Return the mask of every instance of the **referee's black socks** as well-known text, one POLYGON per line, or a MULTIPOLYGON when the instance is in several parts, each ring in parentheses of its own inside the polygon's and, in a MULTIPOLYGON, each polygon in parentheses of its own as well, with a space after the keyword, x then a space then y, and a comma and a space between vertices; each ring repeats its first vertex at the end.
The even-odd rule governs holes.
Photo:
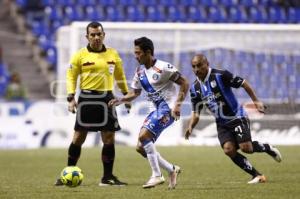
POLYGON ((71 143, 69 147, 68 154, 68 161, 67 165, 70 166, 74 166, 76 165, 78 160, 80 156, 81 150, 81 146, 76 145, 72 143, 71 143))
POLYGON ((115 145, 113 144, 104 144, 102 150, 102 154, 103 172, 103 177, 111 177, 112 175, 115 156, 115 145))

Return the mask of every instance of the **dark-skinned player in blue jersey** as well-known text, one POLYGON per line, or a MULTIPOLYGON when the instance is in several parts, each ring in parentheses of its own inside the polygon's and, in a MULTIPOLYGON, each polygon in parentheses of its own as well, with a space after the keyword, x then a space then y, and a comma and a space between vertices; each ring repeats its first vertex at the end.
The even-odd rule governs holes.
POLYGON ((245 156, 238 152, 238 149, 245 153, 251 154, 257 152, 263 152, 268 154, 278 162, 281 162, 282 158, 278 149, 268 144, 256 141, 252 141, 250 129, 250 122, 244 109, 238 102, 231 88, 243 88, 251 98, 257 110, 263 114, 265 111, 265 107, 261 101, 257 97, 254 91, 248 82, 244 79, 238 76, 235 76, 230 72, 226 70, 222 70, 211 68, 207 59, 203 54, 196 54, 191 61, 193 71, 196 76, 196 79, 190 89, 191 101, 193 108, 192 116, 189 121, 188 127, 185 132, 185 138, 188 139, 199 120, 201 110, 205 105, 214 116, 217 126, 218 138, 225 154, 238 166, 253 177, 247 184, 254 184, 266 182, 266 177, 254 168, 245 156))

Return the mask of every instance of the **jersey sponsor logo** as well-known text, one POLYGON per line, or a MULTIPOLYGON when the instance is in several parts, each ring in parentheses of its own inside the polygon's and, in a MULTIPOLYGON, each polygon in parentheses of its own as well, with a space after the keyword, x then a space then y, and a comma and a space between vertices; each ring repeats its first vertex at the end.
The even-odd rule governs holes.
POLYGON ((94 65, 96 63, 94 62, 86 62, 81 65, 83 66, 87 66, 94 65))
POLYGON ((170 69, 173 69, 174 66, 170 64, 169 64, 166 66, 170 69))

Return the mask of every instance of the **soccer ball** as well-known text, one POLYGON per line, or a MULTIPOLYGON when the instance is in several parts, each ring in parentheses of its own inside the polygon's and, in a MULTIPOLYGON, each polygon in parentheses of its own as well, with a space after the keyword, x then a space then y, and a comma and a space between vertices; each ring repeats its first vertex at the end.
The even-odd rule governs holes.
POLYGON ((63 184, 69 187, 74 187, 79 186, 82 182, 83 178, 83 174, 81 169, 79 167, 75 166, 70 166, 66 167, 62 170, 60 178, 63 184))

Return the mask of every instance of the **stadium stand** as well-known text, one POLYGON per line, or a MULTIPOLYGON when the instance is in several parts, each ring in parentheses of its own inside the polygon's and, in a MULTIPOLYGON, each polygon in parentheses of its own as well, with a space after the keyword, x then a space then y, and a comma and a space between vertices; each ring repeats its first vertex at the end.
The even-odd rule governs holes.
MULTIPOLYGON (((16 0, 16 5, 26 18, 26 26, 29 27, 40 49, 52 71, 56 70, 56 61, 55 32, 59 27, 69 24, 73 21, 86 21, 90 20, 109 21, 156 22, 179 22, 214 23, 252 23, 275 24, 296 24, 300 22, 300 8, 296 1, 264 0, 43 0, 39 1, 31 0, 16 0), (43 12, 46 14, 41 16, 38 12, 43 12)), ((255 88, 259 88, 259 95, 265 98, 274 98, 280 101, 300 100, 300 91, 290 93, 288 88, 299 88, 300 82, 299 78, 300 74, 300 60, 299 56, 292 56, 276 55, 257 53, 249 53, 241 51, 232 51, 225 49, 214 49, 203 53, 208 55, 213 65, 220 66, 225 66, 229 69, 243 75, 249 74, 249 69, 254 73, 250 78, 255 88), (255 78, 259 72, 263 74, 262 77, 267 76, 275 71, 275 75, 268 79, 255 78), (277 80, 280 73, 285 75, 283 83, 279 84, 277 80), (249 68, 250 64, 253 68, 249 68), (265 86, 269 86, 268 90, 265 86)), ((190 56, 183 55, 182 62, 189 63, 190 56)), ((184 72, 189 76, 193 75, 189 72, 184 72)), ((127 71, 128 74, 133 71, 127 71)), ((129 60, 124 60, 125 63, 129 60)))

